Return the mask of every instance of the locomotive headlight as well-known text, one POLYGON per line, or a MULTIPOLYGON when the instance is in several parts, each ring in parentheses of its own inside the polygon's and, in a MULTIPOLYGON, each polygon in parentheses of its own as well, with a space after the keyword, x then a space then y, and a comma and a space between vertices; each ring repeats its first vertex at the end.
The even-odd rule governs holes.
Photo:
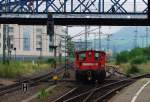
POLYGON ((88 80, 91 80, 91 77, 88 77, 88 80))

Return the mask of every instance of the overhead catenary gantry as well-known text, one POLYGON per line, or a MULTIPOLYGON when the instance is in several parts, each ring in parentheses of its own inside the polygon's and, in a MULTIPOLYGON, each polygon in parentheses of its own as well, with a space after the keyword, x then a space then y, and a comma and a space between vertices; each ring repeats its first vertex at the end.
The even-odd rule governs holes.
POLYGON ((53 16, 55 26, 56 25, 150 25, 149 21, 150 21, 149 7, 148 4, 149 0, 0 0, 0 23, 4 23, 15 24, 15 23, 19 24, 30 25, 34 24, 39 25, 46 25, 47 23, 47 17, 48 12, 51 12, 53 16))

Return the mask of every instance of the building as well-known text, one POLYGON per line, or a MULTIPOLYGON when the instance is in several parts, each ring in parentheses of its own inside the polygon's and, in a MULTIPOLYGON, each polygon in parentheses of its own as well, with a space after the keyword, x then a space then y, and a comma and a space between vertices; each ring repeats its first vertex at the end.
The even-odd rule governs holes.
MULTIPOLYGON (((31 26, 17 25, 2 25, 1 23, 0 28, 0 53, 2 56, 3 48, 3 33, 5 34, 6 32, 6 35, 9 34, 11 49, 11 53, 13 56, 16 52, 17 56, 52 56, 54 55, 54 51, 49 49, 49 46, 51 43, 49 39, 49 35, 48 37, 47 32, 46 26, 31 26), (16 48, 16 51, 13 49, 16 48)), ((62 39, 60 35, 64 35, 65 34, 64 27, 60 26, 56 26, 54 31, 55 31, 54 41, 54 45, 57 46, 57 51, 55 52, 59 53, 62 48, 62 45, 60 49, 60 43, 62 39)))

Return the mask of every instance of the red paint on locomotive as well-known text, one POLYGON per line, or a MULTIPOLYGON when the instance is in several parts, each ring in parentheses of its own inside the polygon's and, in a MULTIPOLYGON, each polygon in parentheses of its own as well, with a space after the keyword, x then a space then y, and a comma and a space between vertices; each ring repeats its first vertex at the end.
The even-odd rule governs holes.
POLYGON ((79 51, 75 53, 75 59, 74 63, 76 70, 96 70, 94 71, 99 70, 104 70, 106 61, 106 56, 105 52, 101 51, 87 50, 89 51, 79 51))
POLYGON ((79 51, 75 52, 75 59, 74 64, 76 72, 76 79, 79 80, 85 80, 89 79, 95 81, 95 80, 102 81, 105 79, 106 75, 105 69, 106 59, 106 53, 102 51, 88 50, 86 51, 79 51))

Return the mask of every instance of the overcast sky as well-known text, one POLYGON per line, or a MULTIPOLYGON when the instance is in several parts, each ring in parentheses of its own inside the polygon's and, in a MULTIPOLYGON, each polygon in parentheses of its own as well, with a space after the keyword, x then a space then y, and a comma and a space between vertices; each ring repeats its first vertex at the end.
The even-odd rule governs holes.
MULTIPOLYGON (((73 27, 69 27, 69 35, 74 36, 82 32, 82 35, 74 38, 73 40, 75 40, 84 39, 85 35, 84 36, 85 31, 85 27, 83 26, 75 26, 73 27)), ((101 33, 103 33, 102 35, 104 35, 103 37, 105 37, 105 35, 104 34, 112 34, 116 32, 125 26, 102 26, 101 29, 101 33)), ((97 26, 89 26, 91 27, 87 30, 92 31, 88 34, 91 34, 88 36, 88 40, 94 39, 94 38, 98 37, 99 28, 98 30, 99 27, 97 26), (95 34, 96 33, 98 34, 95 34)))

